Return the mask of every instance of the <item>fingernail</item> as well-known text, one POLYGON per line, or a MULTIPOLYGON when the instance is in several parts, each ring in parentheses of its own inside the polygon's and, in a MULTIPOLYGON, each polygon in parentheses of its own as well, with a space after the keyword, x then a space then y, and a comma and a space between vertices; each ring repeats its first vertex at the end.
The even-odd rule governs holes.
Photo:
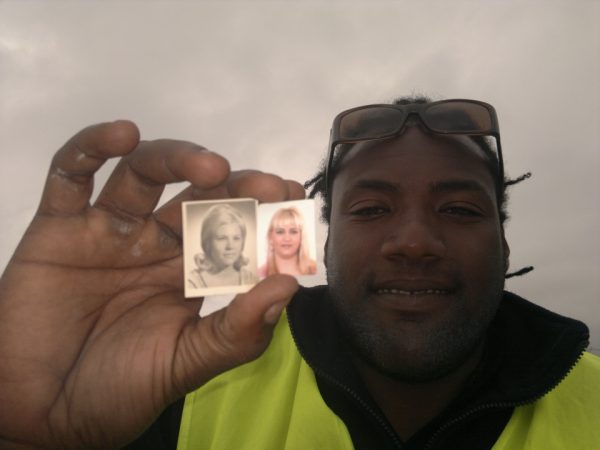
POLYGON ((265 323, 270 325, 274 325, 278 322, 281 315, 282 311, 285 307, 285 303, 276 303, 271 306, 264 314, 263 319, 265 323))

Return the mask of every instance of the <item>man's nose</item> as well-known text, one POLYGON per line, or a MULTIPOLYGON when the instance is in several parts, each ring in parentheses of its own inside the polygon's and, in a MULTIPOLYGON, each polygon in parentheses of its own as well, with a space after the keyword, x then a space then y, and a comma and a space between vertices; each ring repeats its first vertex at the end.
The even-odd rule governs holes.
POLYGON ((425 212, 415 212, 400 214, 391 221, 387 236, 382 245, 382 253, 385 257, 392 258, 404 258, 412 260, 417 260, 421 259, 432 260, 443 257, 446 251, 446 246, 440 229, 435 219, 425 212))

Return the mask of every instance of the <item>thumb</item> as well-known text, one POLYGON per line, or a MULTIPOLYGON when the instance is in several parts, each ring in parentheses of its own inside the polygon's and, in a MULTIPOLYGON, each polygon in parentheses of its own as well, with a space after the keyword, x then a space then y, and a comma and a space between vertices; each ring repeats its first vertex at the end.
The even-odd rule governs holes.
POLYGON ((245 294, 237 295, 229 306, 194 322, 183 330, 179 337, 174 363, 174 371, 176 383, 183 388, 181 394, 191 391, 221 373, 256 358, 262 354, 270 342, 274 328, 283 310, 299 287, 295 278, 285 275, 274 275, 262 281, 245 294))

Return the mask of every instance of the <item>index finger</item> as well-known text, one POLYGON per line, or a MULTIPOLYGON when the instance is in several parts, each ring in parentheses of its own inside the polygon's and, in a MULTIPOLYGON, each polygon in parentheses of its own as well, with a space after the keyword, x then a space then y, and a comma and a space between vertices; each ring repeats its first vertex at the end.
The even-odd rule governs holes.
POLYGON ((96 171, 110 158, 123 155, 132 151, 138 144, 140 135, 137 127, 134 123, 129 121, 120 120, 115 122, 96 124, 83 129, 66 142, 53 158, 38 211, 43 214, 76 214, 87 208, 93 189, 93 177, 96 171))
POLYGON ((102 208, 120 216, 145 219, 153 211, 161 196, 165 184, 186 180, 209 189, 221 184, 229 172, 229 163, 225 158, 202 147, 189 142, 166 139, 141 142, 133 152, 122 158, 115 168, 93 206, 102 208))
POLYGON ((225 182, 211 189, 202 189, 197 186, 189 186, 158 209, 155 213, 156 219, 177 235, 181 236, 181 202, 192 200, 207 200, 248 197, 257 199, 261 202, 274 202, 304 199, 305 191, 302 185, 295 181, 283 179, 275 175, 265 173, 255 170, 244 170, 231 173, 225 182))

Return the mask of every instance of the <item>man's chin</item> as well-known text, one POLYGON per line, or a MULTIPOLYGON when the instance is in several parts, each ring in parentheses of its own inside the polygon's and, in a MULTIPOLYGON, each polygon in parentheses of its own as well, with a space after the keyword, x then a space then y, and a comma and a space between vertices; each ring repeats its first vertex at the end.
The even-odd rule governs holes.
POLYGON ((365 363, 377 371, 393 379, 409 383, 424 383, 434 381, 444 377, 461 367, 478 353, 481 344, 484 340, 487 324, 473 328, 471 319, 467 319, 460 307, 442 315, 420 314, 409 314, 408 320, 403 313, 394 312, 381 315, 379 310, 370 314, 365 311, 360 317, 356 317, 351 311, 336 311, 346 339, 355 354, 365 363))
POLYGON ((405 350, 401 354, 391 355, 378 355, 371 352, 365 352, 364 349, 357 348, 353 349, 361 361, 377 372, 391 379, 410 384, 418 384, 434 382, 447 377, 465 365, 480 354, 480 345, 478 344, 473 348, 464 349, 451 356, 447 355, 441 356, 430 349, 426 350, 417 349, 405 350))

